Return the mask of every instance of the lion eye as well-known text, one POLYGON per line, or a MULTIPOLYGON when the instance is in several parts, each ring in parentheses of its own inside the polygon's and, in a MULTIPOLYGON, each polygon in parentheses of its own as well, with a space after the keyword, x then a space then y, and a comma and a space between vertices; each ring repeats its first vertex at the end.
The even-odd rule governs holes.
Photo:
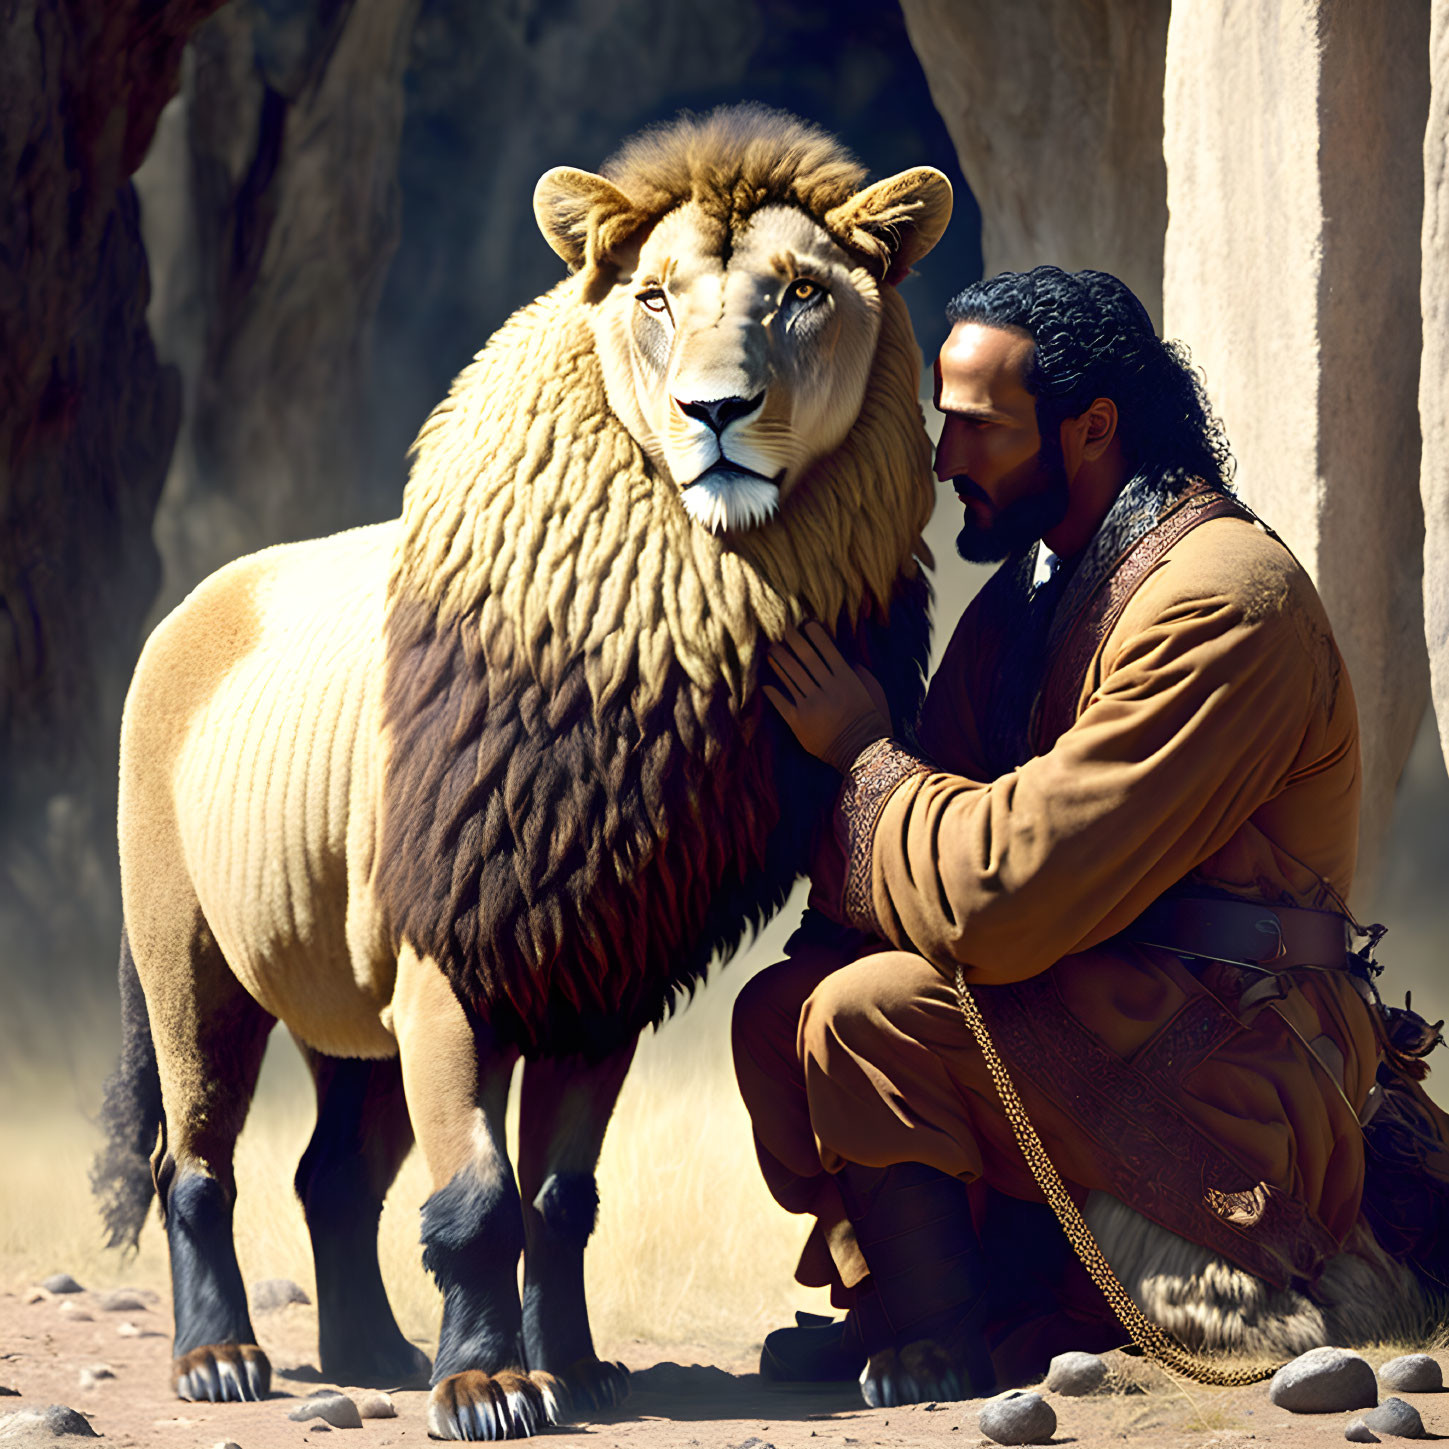
POLYGON ((805 278, 800 278, 792 282, 787 293, 791 299, 801 302, 809 301, 822 294, 824 289, 815 281, 805 278))
POLYGON ((638 294, 637 299, 645 309, 657 314, 668 312, 668 300, 662 288, 652 287, 638 294))

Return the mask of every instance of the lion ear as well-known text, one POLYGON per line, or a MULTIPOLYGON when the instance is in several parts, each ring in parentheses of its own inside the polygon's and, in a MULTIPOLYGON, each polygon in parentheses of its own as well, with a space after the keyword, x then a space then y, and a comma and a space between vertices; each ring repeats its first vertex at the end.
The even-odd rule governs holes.
POLYGON ((538 226, 554 251, 575 271, 607 260, 611 252, 636 231, 642 219, 627 196, 603 176, 567 167, 555 167, 544 174, 536 185, 533 202, 538 226))
POLYGON ((888 283, 897 283, 938 243, 951 217, 954 199, 950 182, 941 172, 929 167, 917 167, 877 181, 827 213, 824 224, 831 233, 875 262, 879 277, 888 283))

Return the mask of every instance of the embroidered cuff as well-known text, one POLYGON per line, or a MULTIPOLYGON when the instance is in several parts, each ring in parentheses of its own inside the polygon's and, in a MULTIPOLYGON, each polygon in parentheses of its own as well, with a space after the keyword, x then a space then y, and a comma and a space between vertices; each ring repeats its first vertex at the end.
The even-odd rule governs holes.
POLYGON ((872 860, 874 836, 885 803, 898 784, 911 776, 930 772, 931 767, 890 739, 881 739, 864 749, 847 770, 837 804, 837 822, 843 829, 845 880, 842 902, 842 918, 847 924, 880 937, 883 933, 875 912, 872 897, 872 860))

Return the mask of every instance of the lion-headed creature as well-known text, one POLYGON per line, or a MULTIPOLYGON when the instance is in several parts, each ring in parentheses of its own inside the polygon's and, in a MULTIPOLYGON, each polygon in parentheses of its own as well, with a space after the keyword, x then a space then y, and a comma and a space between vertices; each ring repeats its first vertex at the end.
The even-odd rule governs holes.
POLYGON ((271 1026, 281 1019, 304 1046, 317 1081, 318 1125, 296 1176, 315 1250, 323 1374, 347 1382, 401 1382, 428 1369, 395 1326, 376 1266, 376 1227, 382 1199, 415 1134, 436 1188, 423 1209, 424 1260, 445 1293, 429 1426, 443 1438, 515 1437, 559 1416, 559 1380, 584 1407, 620 1397, 625 1375, 593 1353, 581 1267, 596 1209, 596 1156, 638 1034, 778 903, 802 870, 834 781, 780 726, 759 690, 764 647, 806 615, 832 622, 843 647, 876 670, 900 716, 919 702, 928 631, 921 531, 933 504, 928 448, 917 399, 919 356, 895 284, 943 233, 952 195, 940 173, 922 167, 862 188, 863 172, 831 138, 794 119, 748 106, 683 120, 637 137, 598 175, 558 168, 539 182, 534 205, 543 233, 573 274, 499 330, 422 429, 400 520, 242 558, 205 581, 152 635, 137 666, 122 730, 120 839, 125 925, 120 964, 127 1040, 105 1109, 113 1143, 97 1170, 114 1242, 135 1241, 150 1196, 149 1149, 171 1249, 176 1328, 174 1383, 183 1398, 248 1398, 265 1391, 270 1368, 256 1344, 232 1242, 233 1154, 271 1026), (517 1056, 525 1056, 518 1175, 504 1153, 503 1110, 517 1056))

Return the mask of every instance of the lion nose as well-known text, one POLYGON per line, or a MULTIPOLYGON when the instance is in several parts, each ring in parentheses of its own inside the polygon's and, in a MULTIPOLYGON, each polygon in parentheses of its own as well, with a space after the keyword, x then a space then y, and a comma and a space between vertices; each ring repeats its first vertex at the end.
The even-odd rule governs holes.
POLYGON ((729 424, 750 415, 761 406, 765 393, 762 391, 751 398, 729 397, 713 400, 690 401, 676 400, 682 412, 687 416, 705 423, 719 436, 729 424))

